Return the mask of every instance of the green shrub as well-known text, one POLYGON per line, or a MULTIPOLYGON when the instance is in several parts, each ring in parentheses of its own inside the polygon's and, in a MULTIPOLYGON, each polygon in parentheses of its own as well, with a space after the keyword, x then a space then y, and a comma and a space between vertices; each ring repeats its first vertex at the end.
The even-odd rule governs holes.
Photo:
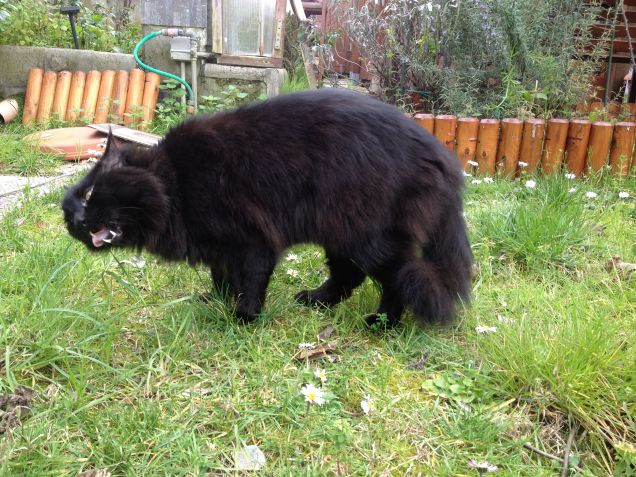
MULTIPOLYGON (((9 0, 0 0, 0 44, 27 46, 41 46, 67 48, 74 48, 70 24, 68 16, 59 13, 59 4, 52 5, 45 0, 23 0, 16 2, 9 0)), ((117 13, 98 4, 92 9, 82 6, 80 2, 74 2, 82 7, 75 23, 80 48, 95 50, 131 53, 136 43, 140 38, 141 30, 140 25, 126 20, 127 16, 125 12, 117 13)))

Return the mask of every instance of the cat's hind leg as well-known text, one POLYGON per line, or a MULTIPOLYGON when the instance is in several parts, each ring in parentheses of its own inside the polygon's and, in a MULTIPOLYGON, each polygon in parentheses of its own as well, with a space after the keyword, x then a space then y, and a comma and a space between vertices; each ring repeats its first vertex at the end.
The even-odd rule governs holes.
POLYGON ((317 306, 332 306, 339 303, 350 296, 355 288, 359 286, 365 279, 366 275, 358 266, 349 259, 327 250, 326 252, 327 260, 327 264, 330 271, 330 277, 319 287, 313 290, 304 290, 296 294, 295 299, 303 304, 317 306))

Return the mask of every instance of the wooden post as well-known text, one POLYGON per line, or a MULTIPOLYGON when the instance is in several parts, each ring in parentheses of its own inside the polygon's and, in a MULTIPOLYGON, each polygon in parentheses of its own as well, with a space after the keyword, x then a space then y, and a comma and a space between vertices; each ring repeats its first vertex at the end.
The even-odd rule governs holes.
POLYGON ((40 98, 37 113, 37 122, 40 123, 46 122, 50 117, 56 87, 57 77, 57 73, 53 71, 46 71, 43 76, 42 84, 40 94, 40 98))
POLYGON ((452 115, 438 115, 435 119, 434 134, 440 142, 453 152, 455 148, 456 120, 456 116, 452 115))
POLYGON ((141 121, 141 117, 136 117, 142 111, 139 111, 143 98, 144 82, 145 74, 143 70, 139 69, 135 69, 130 72, 129 79, 128 91, 126 99, 126 107, 124 115, 124 123, 129 126, 137 126, 141 121))
POLYGON ((563 160, 566 147, 568 128, 569 130, 569 121, 566 119, 550 119, 547 123, 541 163, 544 174, 554 174, 560 171, 563 160))
POLYGON ((82 71, 75 71, 72 75, 66 114, 66 120, 72 122, 76 121, 79 116, 85 86, 86 74, 82 71))
POLYGON ((114 122, 122 123, 126 105, 126 100, 128 88, 128 81, 129 75, 127 71, 123 70, 118 70, 115 77, 112 94, 112 105, 110 111, 111 118, 106 118, 109 122, 113 121, 114 122))
POLYGON ((154 119, 155 113, 155 107, 157 102, 159 91, 159 85, 161 80, 159 75, 155 73, 146 73, 142 103, 143 107, 143 122, 140 129, 146 129, 148 124, 154 119))
POLYGON ((523 121, 515 118, 506 118, 501 121, 501 133, 497 153, 497 169, 503 172, 506 177, 513 177, 516 172, 518 164, 523 127, 523 121))
POLYGON ((610 154, 609 162, 614 172, 623 175, 629 174, 632 156, 634 141, 634 134, 636 130, 636 123, 630 122, 617 122, 614 127, 614 131, 610 154))
POLYGON ((585 168, 587 155, 587 149, 591 128, 591 122, 587 120, 583 120, 575 119, 570 122, 566 146, 567 164, 568 170, 576 175, 577 177, 581 175, 585 168))
POLYGON ((414 119, 420 126, 427 130, 430 134, 434 134, 434 124, 435 118, 433 114, 417 113, 419 114, 415 114, 414 119))
POLYGON ((115 72, 111 70, 106 70, 101 73, 100 84, 95 112, 94 122, 99 124, 107 122, 108 112, 110 108, 112 99, 111 98, 115 76, 115 72))
POLYGON ((529 172, 534 172, 540 162, 541 158, 543 142, 545 131, 545 121, 542 119, 529 119, 524 121, 523 134, 519 161, 528 165, 520 165, 519 170, 523 170, 529 172))
POLYGON ((601 171, 606 164, 612 140, 613 132, 613 124, 609 122, 596 122, 592 123, 588 147, 588 167, 595 172, 601 171))
POLYGON ((44 72, 41 68, 30 68, 28 75, 22 121, 23 125, 28 125, 36 118, 38 109, 40 95, 44 72))
POLYGON ((479 129, 479 119, 475 118, 459 118, 457 121, 457 128, 456 132, 457 140, 456 153, 464 167, 464 171, 470 171, 471 165, 467 162, 471 161, 475 161, 479 129))
POLYGON ((499 120, 493 119, 482 119, 479 124, 478 140, 477 144, 476 155, 478 166, 478 171, 483 174, 494 176, 498 142, 499 128, 499 120))
POLYGON ((85 121, 90 122, 94 122, 95 111, 99 92, 99 88, 101 77, 101 71, 92 70, 88 72, 81 106, 82 111, 80 117, 85 121))
POLYGON ((636 121, 636 103, 627 103, 623 104, 623 112, 627 117, 626 121, 632 122, 636 121))
POLYGON ((56 119, 61 120, 65 120, 69 94, 72 74, 68 71, 59 71, 57 78, 54 100, 51 112, 51 116, 56 119))

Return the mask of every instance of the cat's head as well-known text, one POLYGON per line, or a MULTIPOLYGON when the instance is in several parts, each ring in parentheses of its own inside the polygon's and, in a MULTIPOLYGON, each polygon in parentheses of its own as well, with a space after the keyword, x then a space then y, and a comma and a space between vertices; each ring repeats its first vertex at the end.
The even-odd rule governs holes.
POLYGON ((102 250, 114 246, 141 248, 150 241, 155 241, 158 234, 162 234, 168 220, 169 208, 169 200, 162 182, 152 171, 152 151, 147 151, 128 145, 118 145, 110 133, 104 155, 85 177, 66 191, 62 204, 66 225, 70 234, 87 245, 90 250, 102 250))

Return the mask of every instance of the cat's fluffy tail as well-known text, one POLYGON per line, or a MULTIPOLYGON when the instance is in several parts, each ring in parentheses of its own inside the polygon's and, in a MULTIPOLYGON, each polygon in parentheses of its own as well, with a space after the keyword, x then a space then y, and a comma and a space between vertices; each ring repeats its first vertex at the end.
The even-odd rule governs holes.
POLYGON ((460 207, 452 207, 440 220, 429 241, 422 249, 422 256, 405 264, 396 276, 403 303, 412 308, 416 316, 427 321, 447 323, 452 320, 455 315, 457 303, 460 299, 465 302, 470 301, 472 263, 473 259, 466 232, 466 226, 460 207))

